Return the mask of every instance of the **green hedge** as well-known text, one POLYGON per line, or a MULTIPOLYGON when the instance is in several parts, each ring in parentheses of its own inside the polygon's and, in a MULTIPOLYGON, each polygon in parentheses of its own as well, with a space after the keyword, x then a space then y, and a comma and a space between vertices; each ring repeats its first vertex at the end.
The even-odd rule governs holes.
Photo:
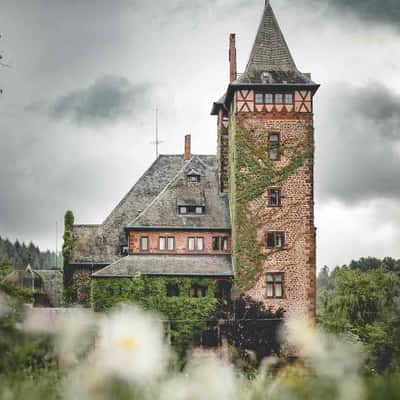
POLYGON ((216 310, 219 301, 215 298, 216 290, 216 282, 210 278, 198 278, 154 277, 138 275, 132 278, 93 278, 91 291, 92 301, 92 306, 95 311, 105 311, 121 303, 137 303, 145 309, 159 312, 169 323, 169 333, 172 343, 179 352, 184 352, 203 331, 210 313, 216 310), (206 296, 201 298, 190 297, 190 291, 192 284, 207 287, 206 296), (169 297, 167 291, 167 285, 176 285, 179 289, 179 296, 169 297))

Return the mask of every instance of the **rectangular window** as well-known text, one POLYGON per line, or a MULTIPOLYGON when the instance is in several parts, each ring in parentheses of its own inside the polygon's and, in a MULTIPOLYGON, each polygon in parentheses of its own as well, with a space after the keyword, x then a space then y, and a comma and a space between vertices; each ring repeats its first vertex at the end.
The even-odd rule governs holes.
POLYGON ((148 251, 149 249, 149 238, 147 237, 141 237, 141 251, 148 251))
POLYGON ((191 287, 190 292, 190 297, 199 298, 206 297, 207 293, 207 287, 195 284, 191 287))
POLYGON ((200 237, 198 237, 197 240, 197 251, 203 251, 204 249, 204 238, 200 237))
POLYGON ((192 183, 196 183, 200 182, 200 175, 188 175, 188 181, 192 183))
POLYGON ((293 105, 293 95, 291 94, 285 94, 285 104, 291 105, 292 103, 293 105))
POLYGON ((183 206, 180 206, 179 209, 179 213, 182 214, 187 214, 187 207, 183 206))
POLYGON ((215 251, 219 251, 220 249, 220 237, 213 237, 212 242, 213 240, 213 250, 215 251))
POLYGON ((279 207, 281 204, 281 193, 280 189, 276 188, 273 188, 268 190, 268 205, 271 207, 279 207))
POLYGON ((161 251, 165 251, 166 249, 166 238, 164 237, 159 237, 159 250, 161 251))
POLYGON ((191 251, 195 251, 195 238, 188 238, 188 250, 191 251))
POLYGON ((228 238, 226 237, 222 237, 222 250, 224 251, 228 251, 228 238))
POLYGON ((198 214, 203 214, 203 207, 196 207, 195 209, 195 213, 198 214))
POLYGON ((265 103, 268 104, 273 104, 273 95, 271 93, 267 93, 266 95, 265 93, 265 103))
POLYGON ((173 251, 175 248, 175 238, 173 237, 168 237, 167 242, 167 247, 168 251, 173 251))
POLYGON ((261 93, 256 93, 255 96, 255 103, 258 104, 263 104, 264 102, 264 95, 261 93))
POLYGON ((281 273, 268 273, 267 276, 267 297, 272 298, 282 298, 283 296, 283 274, 281 273))
POLYGON ((268 142, 269 159, 273 161, 279 160, 280 156, 280 134, 278 133, 272 133, 269 135, 268 142))
POLYGON ((282 232, 268 232, 267 237, 267 247, 270 248, 283 248, 284 246, 284 233, 282 232))
POLYGON ((283 94, 275 94, 275 103, 278 104, 283 104, 283 94))

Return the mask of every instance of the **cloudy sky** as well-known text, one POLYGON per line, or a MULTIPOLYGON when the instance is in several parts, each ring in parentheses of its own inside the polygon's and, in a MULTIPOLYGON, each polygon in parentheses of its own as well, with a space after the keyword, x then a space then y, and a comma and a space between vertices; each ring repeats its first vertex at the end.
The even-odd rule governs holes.
MULTIPOLYGON (((160 108, 161 153, 183 153, 183 135, 191 132, 194 153, 214 153, 216 149, 216 121, 209 114, 212 101, 220 97, 227 85, 228 75, 227 48, 229 32, 237 32, 239 71, 245 68, 265 0, 2 0, 0 16, 0 51, 10 68, 0 68, 0 86, 4 91, 0 98, 0 236, 32 241, 44 248, 55 248, 55 223, 61 227, 65 209, 73 209, 77 223, 100 223, 153 160, 154 110, 160 108)), ((316 98, 316 205, 318 233, 318 264, 334 266, 362 256, 400 256, 400 24, 400 1, 393 0, 271 0, 299 70, 312 73, 314 80, 322 84, 316 98)))

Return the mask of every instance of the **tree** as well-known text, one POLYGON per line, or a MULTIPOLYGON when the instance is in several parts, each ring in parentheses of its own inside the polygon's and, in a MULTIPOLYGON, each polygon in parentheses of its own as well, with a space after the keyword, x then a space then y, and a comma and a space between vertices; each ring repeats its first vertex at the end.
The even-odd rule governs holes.
POLYGON ((369 352, 368 363, 371 369, 382 371, 392 368, 400 367, 400 343, 397 337, 400 331, 399 308, 399 285, 400 281, 397 275, 391 272, 387 272, 382 268, 364 271, 357 269, 342 268, 336 275, 336 284, 335 288, 324 292, 322 296, 323 310, 319 317, 319 321, 324 328, 335 333, 356 335, 369 352))
POLYGON ((64 267, 69 262, 72 252, 72 242, 73 244, 72 232, 74 221, 74 215, 72 211, 68 210, 65 214, 64 221, 64 233, 63 237, 64 241, 63 245, 62 254, 64 258, 64 267))

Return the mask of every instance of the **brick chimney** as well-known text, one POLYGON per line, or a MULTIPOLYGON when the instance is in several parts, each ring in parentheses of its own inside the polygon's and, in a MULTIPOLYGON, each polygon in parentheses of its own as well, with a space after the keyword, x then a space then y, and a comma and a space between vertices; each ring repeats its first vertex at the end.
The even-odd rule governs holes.
POLYGON ((185 136, 185 146, 184 157, 185 161, 189 161, 191 158, 191 136, 190 134, 185 136))
POLYGON ((237 76, 237 65, 236 44, 236 34, 232 33, 231 35, 230 33, 229 55, 230 71, 230 83, 231 83, 236 80, 237 76))

